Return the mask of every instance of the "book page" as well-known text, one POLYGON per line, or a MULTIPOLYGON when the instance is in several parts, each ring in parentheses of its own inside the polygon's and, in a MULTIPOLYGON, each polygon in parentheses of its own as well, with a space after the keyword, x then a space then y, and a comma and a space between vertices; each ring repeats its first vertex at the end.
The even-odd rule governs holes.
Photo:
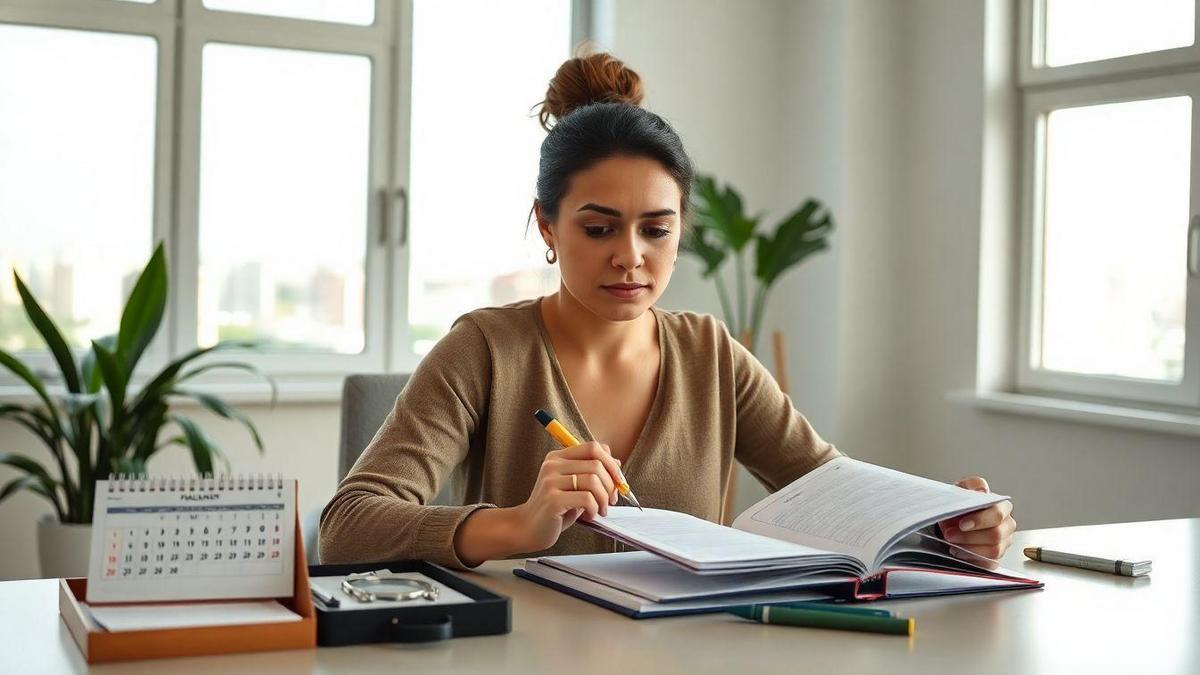
POLYGON ((634 546, 655 552, 691 567, 760 562, 782 559, 788 560, 810 555, 828 557, 830 553, 787 541, 765 537, 712 523, 687 514, 657 509, 640 510, 634 507, 609 507, 607 516, 598 516, 588 523, 581 523, 634 546))
POLYGON ((977 492, 845 457, 839 457, 829 461, 753 506, 736 519, 734 527, 748 532, 854 556, 872 569, 878 566, 880 554, 891 543, 914 529, 950 516, 969 512, 1009 498, 1002 495, 977 492))
POLYGON ((711 575, 694 574, 654 554, 643 551, 556 556, 537 558, 538 562, 655 602, 662 602, 759 592, 769 592, 852 582, 858 577, 851 571, 825 573, 810 569, 711 575))

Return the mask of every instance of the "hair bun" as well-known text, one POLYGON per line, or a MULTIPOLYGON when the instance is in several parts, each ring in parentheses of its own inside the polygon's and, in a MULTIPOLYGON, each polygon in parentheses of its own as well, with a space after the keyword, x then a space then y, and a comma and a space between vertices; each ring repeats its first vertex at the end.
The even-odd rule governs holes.
POLYGON ((558 121, 575 109, 592 103, 609 102, 619 102, 640 105, 644 95, 640 76, 621 61, 610 54, 601 52, 569 59, 561 65, 550 82, 538 116, 541 124, 547 131, 551 128, 549 121, 551 117, 558 121))

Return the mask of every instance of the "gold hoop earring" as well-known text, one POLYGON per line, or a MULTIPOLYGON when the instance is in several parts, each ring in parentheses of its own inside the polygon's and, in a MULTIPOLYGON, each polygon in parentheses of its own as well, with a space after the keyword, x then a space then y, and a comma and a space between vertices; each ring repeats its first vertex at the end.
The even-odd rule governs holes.
POLYGON ((552 248, 548 248, 545 257, 547 263, 553 265, 558 259, 556 251, 552 248))

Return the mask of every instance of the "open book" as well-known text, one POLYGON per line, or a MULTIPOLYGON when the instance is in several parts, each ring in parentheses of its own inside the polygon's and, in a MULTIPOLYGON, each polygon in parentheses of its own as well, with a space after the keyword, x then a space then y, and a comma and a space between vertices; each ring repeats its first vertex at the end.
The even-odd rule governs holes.
POLYGON ((826 463, 751 507, 737 518, 731 528, 672 511, 618 507, 584 525, 645 552, 531 558, 520 575, 581 590, 593 583, 653 603, 690 602, 724 597, 729 605, 747 602, 743 595, 805 591, 858 600, 1042 586, 1039 582, 1023 578, 937 536, 934 523, 1006 500, 1006 496, 969 490, 840 456, 826 463))

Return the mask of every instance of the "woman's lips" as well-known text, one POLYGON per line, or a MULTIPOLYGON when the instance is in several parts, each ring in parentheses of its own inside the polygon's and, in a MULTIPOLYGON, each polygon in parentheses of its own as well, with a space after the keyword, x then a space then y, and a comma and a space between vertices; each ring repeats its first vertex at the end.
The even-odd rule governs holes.
POLYGON ((637 297, 648 290, 648 286, 639 286, 628 288, 617 286, 602 286, 602 288, 614 296, 621 299, 632 299, 637 297))

